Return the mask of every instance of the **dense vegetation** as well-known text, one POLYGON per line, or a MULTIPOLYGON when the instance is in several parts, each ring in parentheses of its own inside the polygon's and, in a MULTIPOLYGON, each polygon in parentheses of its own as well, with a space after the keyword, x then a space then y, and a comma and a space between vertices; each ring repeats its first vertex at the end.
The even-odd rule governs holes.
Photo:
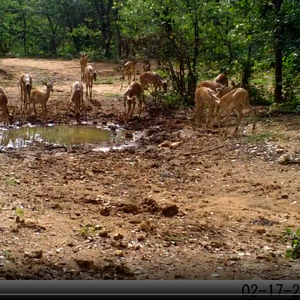
POLYGON ((198 79, 214 78, 221 70, 225 69, 247 88, 251 83, 256 86, 254 95, 256 100, 271 102, 286 108, 297 109, 300 64, 300 6, 298 0, 85 0, 7 0, 0 2, 0 53, 1 57, 20 56, 31 56, 78 57, 79 52, 84 51, 88 52, 91 58, 97 60, 104 59, 115 60, 133 58, 141 59, 148 58, 159 58, 166 75, 171 79, 175 94, 169 96, 186 103, 191 100, 198 79))

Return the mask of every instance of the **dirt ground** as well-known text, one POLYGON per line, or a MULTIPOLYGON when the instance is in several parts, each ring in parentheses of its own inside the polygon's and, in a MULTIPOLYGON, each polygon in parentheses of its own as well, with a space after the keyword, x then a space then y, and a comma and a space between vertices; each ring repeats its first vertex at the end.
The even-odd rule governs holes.
MULTIPOLYGON (((92 151, 91 145, 75 146, 70 148, 30 147, 0 151, 0 197, 1 210, 0 221, 1 242, 0 253, 0 279, 256 279, 300 279, 299 261, 285 258, 285 252, 290 243, 286 238, 286 228, 297 229, 299 225, 300 190, 299 179, 300 164, 298 164, 300 131, 299 116, 269 116, 264 109, 256 107, 257 115, 256 133, 251 135, 251 116, 246 112, 239 135, 220 138, 217 128, 212 131, 194 127, 194 108, 172 111, 165 109, 145 109, 141 117, 134 116, 125 126, 129 129, 146 132, 135 147, 106 152, 92 151)), ((33 75, 34 85, 44 89, 40 80, 54 80, 54 90, 48 103, 48 116, 50 121, 56 123, 69 123, 75 120, 65 114, 70 95, 70 85, 81 78, 79 60, 3 59, 0 68, 0 83, 7 93, 11 106, 15 106, 14 121, 22 125, 26 120, 20 116, 20 92, 17 82, 23 72, 33 75)), ((98 76, 92 100, 85 99, 89 121, 122 123, 123 104, 120 99, 127 86, 126 80, 121 92, 119 77, 112 64, 90 62, 97 68, 98 76)), ((233 114, 232 125, 236 122, 233 114)))

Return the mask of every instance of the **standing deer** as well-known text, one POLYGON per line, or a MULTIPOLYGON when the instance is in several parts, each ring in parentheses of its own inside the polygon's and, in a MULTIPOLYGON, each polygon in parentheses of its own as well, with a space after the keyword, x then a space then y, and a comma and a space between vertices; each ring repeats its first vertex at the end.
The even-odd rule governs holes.
POLYGON ((79 122, 80 120, 80 105, 82 104, 85 114, 86 116, 86 108, 84 104, 83 95, 83 86, 81 82, 77 81, 75 82, 74 82, 71 88, 71 95, 70 100, 67 111, 67 115, 69 113, 70 107, 72 104, 73 102, 74 106, 74 112, 76 121, 79 122))
POLYGON ((80 59, 81 73, 81 81, 84 81, 84 71, 88 63, 88 53, 87 55, 84 51, 83 53, 82 51, 80 59))
POLYGON ((46 87, 47 88, 46 91, 43 91, 39 89, 35 88, 31 90, 30 98, 29 102, 32 103, 33 103, 34 111, 34 112, 37 117, 36 108, 36 104, 40 104, 42 109, 42 115, 44 122, 47 120, 47 103, 49 99, 50 95, 50 92, 53 91, 53 82, 52 80, 49 84, 43 81, 42 82, 46 87))
POLYGON ((123 97, 124 105, 124 110, 125 120, 132 117, 133 112, 135 108, 136 102, 137 98, 139 102, 139 116, 140 116, 142 109, 142 102, 143 102, 141 98, 142 89, 140 84, 137 82, 132 82, 127 88, 125 92, 123 97), (126 106, 128 105, 128 111, 126 107, 126 106))
POLYGON ((1 108, 3 113, 4 125, 11 125, 13 122, 13 113, 11 114, 9 113, 8 108, 8 100, 7 96, 4 91, 3 87, 0 86, 0 108, 1 108))
POLYGON ((92 99, 92 94, 93 82, 96 81, 97 77, 97 72, 91 65, 87 65, 85 69, 84 70, 84 76, 86 83, 86 97, 90 99, 92 99))
POLYGON ((130 85, 131 81, 131 77, 133 73, 134 78, 133 80, 135 81, 136 72, 135 69, 136 62, 134 61, 127 61, 123 66, 122 74, 123 72, 123 74, 121 78, 119 79, 122 81, 120 90, 122 90, 123 84, 125 77, 125 75, 127 75, 128 81, 128 85, 130 85))
MULTIPOLYGON (((32 77, 28 74, 23 74, 20 79, 21 97, 21 114, 22 116, 24 112, 26 115, 28 100, 29 102, 30 95, 32 88, 32 77), (23 105, 23 109, 22 107, 23 105)), ((30 109, 30 103, 29 105, 29 111, 30 109)))

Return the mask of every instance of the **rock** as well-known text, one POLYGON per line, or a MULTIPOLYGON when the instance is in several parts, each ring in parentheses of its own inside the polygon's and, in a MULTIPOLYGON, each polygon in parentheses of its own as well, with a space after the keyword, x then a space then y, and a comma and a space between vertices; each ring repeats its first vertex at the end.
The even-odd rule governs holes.
POLYGON ((82 269, 88 270, 92 268, 94 264, 95 263, 91 260, 77 259, 75 259, 76 264, 82 269))
POLYGON ((120 257, 124 257, 125 255, 123 250, 116 250, 115 252, 115 256, 120 257))
POLYGON ((99 236, 102 237, 108 237, 108 231, 104 229, 103 228, 100 232, 99 230, 99 236))
POLYGON ((140 230, 145 231, 149 231, 151 230, 151 226, 149 221, 145 220, 143 220, 140 224, 140 230))
POLYGON ((171 143, 170 141, 165 141, 158 145, 159 148, 166 147, 170 147, 171 143))
POLYGON ((123 239, 124 236, 122 234, 118 233, 116 234, 115 234, 113 238, 115 239, 113 240, 118 240, 123 239))
POLYGON ((140 242, 145 240, 146 238, 147 237, 143 235, 139 235, 137 238, 137 242, 138 240, 140 242))
POLYGON ((162 212, 163 216, 167 217, 171 217, 178 214, 179 210, 177 206, 175 205, 171 205, 164 207, 162 210, 162 212))
POLYGON ((290 154, 286 153, 288 154, 284 154, 278 158, 278 163, 281 164, 287 164, 290 160, 291 162, 291 159, 290 154))
POLYGON ((260 234, 260 235, 265 233, 267 231, 263 228, 259 229, 257 229, 257 233, 260 234))
POLYGON ((182 143, 183 142, 174 142, 170 144, 170 148, 175 149, 179 147, 182 143))
POLYGON ((43 252, 42 250, 38 250, 31 252, 32 253, 26 252, 24 254, 25 257, 36 258, 42 258, 43 252))

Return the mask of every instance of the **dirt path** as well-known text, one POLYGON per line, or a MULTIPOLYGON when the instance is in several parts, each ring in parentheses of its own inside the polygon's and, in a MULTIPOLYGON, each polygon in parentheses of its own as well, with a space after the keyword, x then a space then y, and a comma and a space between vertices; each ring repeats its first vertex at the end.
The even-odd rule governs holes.
MULTIPOLYGON (((251 118, 246 117, 243 121, 244 125, 239 136, 221 140, 217 134, 193 128, 193 109, 175 112, 164 110, 151 115, 146 110, 141 118, 135 117, 126 127, 135 130, 146 130, 147 134, 140 142, 140 147, 105 153, 91 151, 89 145, 65 150, 48 147, 27 148, 0 153, 1 166, 0 183, 1 224, 0 279, 233 279, 300 279, 299 262, 284 258, 289 242, 284 239, 286 228, 296 229, 299 224, 299 164, 280 164, 277 158, 287 153, 299 156, 299 118, 295 116, 272 118, 258 117, 257 133, 253 137, 245 125, 251 118), (158 147, 164 141, 179 142, 178 147, 158 147)), ((27 72, 33 75, 35 85, 41 87, 40 80, 55 80, 55 90, 49 101, 49 120, 64 123, 72 121, 72 116, 64 116, 70 94, 70 85, 80 77, 79 61, 62 61, 34 59, 4 59, 0 67, 8 73, 0 73, 1 84, 7 92, 11 105, 19 105, 19 90, 16 83, 22 73, 27 72)), ((123 110, 120 87, 119 74, 114 71, 114 65, 103 63, 94 63, 99 75, 92 102, 87 101, 89 120, 120 122, 123 110)), ((15 122, 24 122, 17 107, 15 111, 15 122)))

